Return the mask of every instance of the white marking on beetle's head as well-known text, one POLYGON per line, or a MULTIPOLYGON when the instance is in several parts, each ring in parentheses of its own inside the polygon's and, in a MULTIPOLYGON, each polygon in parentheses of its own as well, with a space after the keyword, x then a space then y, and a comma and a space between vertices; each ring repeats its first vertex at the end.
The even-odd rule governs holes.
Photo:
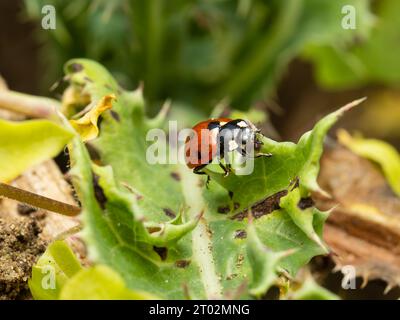
POLYGON ((248 127, 248 125, 246 121, 243 120, 237 123, 237 125, 238 127, 243 128, 248 127))
POLYGON ((231 139, 228 143, 228 147, 229 151, 232 151, 237 149, 238 147, 238 145, 236 141, 232 140, 231 139))

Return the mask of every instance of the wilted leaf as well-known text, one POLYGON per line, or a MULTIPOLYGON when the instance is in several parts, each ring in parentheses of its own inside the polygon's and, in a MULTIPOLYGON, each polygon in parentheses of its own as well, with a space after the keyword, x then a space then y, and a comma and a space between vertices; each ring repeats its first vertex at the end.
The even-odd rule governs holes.
POLYGON ((92 140, 98 136, 99 132, 98 124, 97 123, 100 115, 107 110, 112 108, 112 102, 115 98, 115 95, 111 94, 105 96, 97 102, 95 106, 91 107, 87 113, 86 113, 80 118, 76 120, 70 120, 70 123, 74 129, 78 132, 84 142, 85 141, 92 140))
POLYGON ((382 170, 394 192, 400 196, 400 155, 394 147, 383 141, 375 139, 366 139, 359 136, 353 136, 353 137, 344 130, 339 130, 337 134, 340 143, 348 148, 355 153, 359 155, 375 162, 381 166, 382 170))
MULTIPOLYGON (((140 90, 132 92, 121 91, 104 68, 90 61, 80 59, 71 61, 65 66, 72 85, 81 87, 82 91, 91 94, 93 104, 114 87, 117 99, 113 106, 113 115, 105 113, 99 138, 91 142, 99 157, 97 161, 101 167, 92 164, 85 146, 76 138, 70 151, 73 168, 71 172, 83 209, 84 230, 83 235, 88 245, 89 253, 95 262, 110 266, 122 276, 130 289, 146 291, 164 298, 221 298, 237 290, 248 278, 259 279, 252 271, 255 262, 247 254, 247 212, 250 207, 254 217, 254 232, 261 244, 273 252, 278 252, 296 249, 291 255, 283 257, 279 262, 270 264, 264 274, 273 274, 285 269, 292 275, 314 256, 327 252, 319 240, 325 216, 312 210, 314 233, 309 224, 302 224, 299 218, 295 224, 291 216, 296 199, 279 206, 281 197, 295 186, 299 188, 302 201, 307 201, 311 191, 321 191, 316 181, 324 136, 331 126, 352 104, 322 119, 311 132, 306 133, 298 143, 278 143, 264 137, 264 152, 273 152, 273 157, 256 159, 254 171, 248 176, 229 175, 226 179, 210 165, 209 172, 212 178, 209 190, 205 188, 203 179, 193 174, 184 164, 150 164, 146 159, 146 152, 151 143, 145 139, 149 129, 164 125, 162 118, 148 119, 145 115, 145 105, 140 90), (230 199, 228 191, 233 192, 233 200, 230 199)), ((255 282, 256 294, 260 294, 269 286, 255 282)), ((252 292, 245 290, 241 296, 249 298, 252 292)))
POLYGON ((15 178, 25 170, 41 162, 57 155, 65 146, 73 136, 73 133, 55 123, 48 120, 32 120, 20 122, 12 122, 0 119, 0 181, 5 182, 9 181, 15 178))
POLYGON ((336 146, 325 153, 321 161, 321 171, 318 182, 332 195, 332 200, 318 199, 317 206, 323 208, 331 208, 336 206, 330 215, 324 229, 324 239, 334 252, 332 256, 337 265, 337 270, 346 265, 351 265, 355 267, 356 275, 364 277, 365 283, 370 279, 382 279, 388 282, 389 287, 400 284, 400 198, 394 194, 381 172, 369 161, 360 157, 343 147, 336 146))

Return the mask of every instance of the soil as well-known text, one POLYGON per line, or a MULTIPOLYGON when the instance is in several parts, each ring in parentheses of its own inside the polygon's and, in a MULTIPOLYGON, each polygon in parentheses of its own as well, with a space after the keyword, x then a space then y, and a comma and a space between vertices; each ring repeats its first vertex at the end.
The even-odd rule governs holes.
POLYGON ((4 218, 0 218, 0 300, 11 299, 25 299, 30 296, 27 281, 30 276, 32 267, 39 257, 46 250, 46 242, 40 238, 41 228, 36 220, 30 217, 19 217, 10 219, 4 218))
MULTIPOLYGON (((31 297, 28 289, 27 282, 31 275, 31 268, 44 251, 48 243, 56 239, 64 239, 84 265, 88 265, 85 246, 79 237, 72 233, 80 224, 78 217, 69 217, 28 206, 10 199, 0 197, 0 299, 30 299, 31 297)), ((70 204, 75 204, 71 188, 67 183, 54 161, 47 161, 32 168, 11 182, 13 186, 70 204)))

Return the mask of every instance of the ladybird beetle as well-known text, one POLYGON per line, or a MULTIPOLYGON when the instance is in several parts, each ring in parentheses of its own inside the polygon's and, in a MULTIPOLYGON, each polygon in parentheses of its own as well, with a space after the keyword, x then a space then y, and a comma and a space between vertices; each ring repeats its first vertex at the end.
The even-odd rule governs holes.
MULTIPOLYGON (((238 151, 244 158, 249 156, 246 151, 246 147, 249 143, 253 144, 254 150, 259 151, 261 147, 262 143, 257 136, 261 132, 250 121, 241 119, 217 118, 200 122, 193 127, 192 135, 186 139, 185 148, 185 158, 187 166, 197 174, 207 174, 201 170, 210 163, 217 157, 219 161, 219 165, 223 170, 226 176, 230 173, 231 169, 230 164, 224 165, 220 160, 224 159, 228 152, 238 151)), ((255 157, 266 156, 271 156, 271 154, 258 153, 255 157)))

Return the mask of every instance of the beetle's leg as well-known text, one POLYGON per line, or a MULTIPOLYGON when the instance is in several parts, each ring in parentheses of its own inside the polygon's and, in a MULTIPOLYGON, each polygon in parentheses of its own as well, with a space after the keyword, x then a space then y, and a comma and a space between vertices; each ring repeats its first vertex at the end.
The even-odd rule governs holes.
POLYGON ((254 143, 254 150, 257 152, 261 150, 262 145, 264 145, 264 144, 261 140, 257 139, 256 139, 254 143))
POLYGON ((209 184, 211 180, 210 176, 208 175, 207 174, 206 187, 208 190, 209 188, 209 184))
MULTIPOLYGON (((270 157, 273 155, 270 153, 258 153, 253 157, 252 158, 266 157, 270 157)), ((248 157, 248 158, 250 157, 247 153, 245 149, 241 148, 238 149, 240 154, 244 157, 248 157)))
POLYGON ((224 172, 224 177, 227 177, 228 176, 230 172, 227 168, 227 167, 224 166, 221 161, 219 161, 219 165, 222 169, 224 172))
POLYGON ((199 166, 198 166, 193 169, 193 173, 201 175, 205 175, 208 174, 202 171, 199 170, 202 170, 205 166, 206 165, 201 165, 199 166))
POLYGON ((229 162, 226 166, 227 169, 229 173, 232 172, 232 167, 230 163, 229 162))
POLYGON ((193 170, 193 173, 200 175, 207 175, 206 187, 208 190, 210 180, 211 180, 210 176, 205 172, 204 171, 200 171, 207 165, 202 165, 197 167, 196 166, 193 170))
POLYGON ((257 153, 254 158, 265 157, 271 157, 274 155, 271 153, 257 153))
POLYGON ((261 153, 259 152, 261 148, 264 143, 260 140, 257 138, 255 141, 254 145, 254 149, 256 153, 255 157, 253 158, 266 157, 270 157, 273 155, 270 153, 261 153))

